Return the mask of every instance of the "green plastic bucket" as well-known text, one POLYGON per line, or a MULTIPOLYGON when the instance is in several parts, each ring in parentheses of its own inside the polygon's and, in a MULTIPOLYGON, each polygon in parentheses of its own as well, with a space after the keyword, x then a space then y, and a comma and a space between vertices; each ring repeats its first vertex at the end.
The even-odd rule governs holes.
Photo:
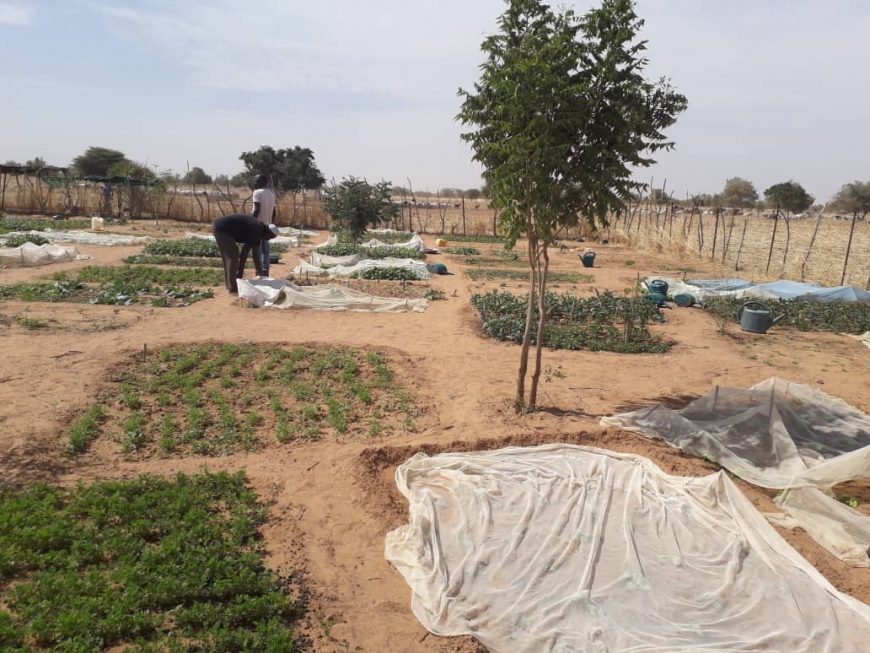
POLYGON ((664 305, 666 301, 666 297, 664 294, 657 292, 650 292, 647 296, 648 299, 655 304, 660 307, 664 305))
POLYGON ((594 253, 590 253, 580 256, 583 267, 590 268, 594 267, 594 263, 596 256, 594 253))
POLYGON ((666 297, 668 292, 668 283, 662 280, 652 280, 648 285, 650 293, 660 293, 666 297))
POLYGON ((692 306, 695 302, 694 296, 688 293, 680 293, 673 296, 673 299, 677 306, 684 307, 688 307, 692 306))

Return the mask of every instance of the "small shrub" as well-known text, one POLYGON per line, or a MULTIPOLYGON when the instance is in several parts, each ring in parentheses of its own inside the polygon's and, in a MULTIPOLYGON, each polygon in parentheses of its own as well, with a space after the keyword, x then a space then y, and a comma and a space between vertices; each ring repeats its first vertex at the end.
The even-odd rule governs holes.
POLYGON ((71 454, 76 455, 82 453, 88 449, 92 441, 99 436, 101 423, 105 420, 106 415, 104 409, 99 405, 94 405, 74 423, 69 435, 69 450, 71 454))
POLYGON ((358 278, 369 280, 402 280, 409 281, 416 280, 417 277, 414 271, 406 268, 388 267, 376 267, 363 270, 358 274, 358 278))
POLYGON ((474 247, 450 247, 445 250, 446 254, 456 255, 471 256, 475 256, 480 254, 480 250, 474 247))
POLYGON ((7 238, 4 247, 11 248, 17 248, 28 242, 37 245, 42 245, 51 243, 48 239, 36 234, 24 234, 20 235, 11 236, 7 238))

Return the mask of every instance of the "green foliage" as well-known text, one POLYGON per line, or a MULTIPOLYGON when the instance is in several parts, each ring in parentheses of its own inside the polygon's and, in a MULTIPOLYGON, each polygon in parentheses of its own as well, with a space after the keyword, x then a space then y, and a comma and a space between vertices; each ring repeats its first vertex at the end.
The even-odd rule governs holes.
POLYGON ((810 207, 814 200, 813 196, 809 195, 806 191, 800 184, 793 181, 789 181, 773 185, 764 191, 765 199, 771 207, 780 210, 793 213, 799 213, 804 211, 810 207))
MULTIPOLYGON (((471 280, 476 281, 512 280, 517 281, 528 281, 529 277, 529 270, 491 269, 472 268, 466 270, 466 274, 471 280)), ((594 277, 590 275, 572 272, 548 272, 548 280, 555 283, 593 283, 594 277)))
POLYGON ((86 176, 108 176, 109 172, 112 167, 128 161, 123 152, 107 148, 92 146, 87 149, 84 153, 74 158, 72 162, 72 166, 79 175, 86 176))
POLYGON ((866 182, 855 181, 842 186, 833 199, 833 204, 836 210, 850 213, 864 217, 870 210, 870 181, 866 182))
MULTIPOLYGON (((283 443, 296 439, 315 439, 331 432, 352 437, 363 433, 368 412, 378 411, 386 434, 415 415, 412 402, 396 409, 402 389, 394 382, 384 358, 334 346, 320 349, 298 346, 290 350, 254 344, 206 344, 169 347, 143 361, 139 354, 132 356, 124 372, 100 393, 100 404, 114 407, 101 430, 120 440, 122 452, 143 457, 154 455, 226 455, 263 446, 274 438, 283 443)), ((91 430, 88 442, 96 436, 91 430)))
MULTIPOLYGON (((0 234, 12 232, 43 231, 59 227, 57 223, 53 221, 44 219, 15 219, 0 215, 0 234)), ((65 229, 85 229, 90 228, 90 221, 80 220, 65 220, 59 224, 65 229)))
POLYGON ((37 245, 42 245, 50 243, 49 240, 36 234, 24 234, 20 235, 11 236, 7 238, 4 247, 11 248, 19 247, 28 242, 37 245))
POLYGON ((359 278, 369 280, 399 280, 412 281, 417 279, 416 274, 411 270, 405 268, 389 267, 377 267, 363 270, 357 274, 359 278))
POLYGON ((750 208, 754 206, 758 200, 758 194, 752 182, 738 177, 734 177, 727 180, 723 191, 720 197, 720 201, 722 206, 734 208, 750 208))
POLYGON ((147 164, 125 160, 112 165, 108 170, 106 174, 110 177, 124 177, 148 181, 158 181, 157 175, 154 172, 147 164))
POLYGON ((409 258, 414 259, 425 259, 425 253, 409 248, 365 247, 352 243, 340 243, 333 245, 322 246, 317 248, 318 253, 329 256, 347 256, 353 254, 359 254, 361 258, 368 259, 401 258, 405 259, 409 258))
POLYGON ((212 177, 205 172, 201 167, 193 166, 182 178, 182 182, 187 184, 204 185, 211 185, 213 181, 212 177))
POLYGON ((209 257, 220 258, 220 253, 215 242, 216 241, 197 238, 184 238, 186 239, 166 240, 158 240, 150 242, 143 248, 142 253, 149 255, 157 255, 183 257, 209 257))
POLYGON ((73 425, 70 431, 69 440, 69 453, 76 455, 86 451, 92 441, 98 437, 100 433, 100 424, 105 420, 105 412, 102 406, 98 405, 94 405, 79 418, 73 425))
POLYGON ((153 306, 186 306, 197 301, 214 296, 212 291, 196 288, 191 284, 214 286, 223 284, 223 274, 221 270, 196 268, 184 269, 159 268, 142 266, 106 267, 89 266, 73 273, 58 273, 52 276, 53 281, 22 283, 0 286, 0 300, 11 299, 34 302, 64 302, 125 305, 150 302, 153 306))
POLYGON ((446 298, 445 292, 442 290, 433 288, 429 288, 424 295, 424 299, 431 300, 429 301, 445 300, 446 298))
POLYGON ((240 160, 245 164, 246 172, 233 178, 233 183, 244 182, 244 185, 252 186, 258 176, 265 176, 270 186, 279 192, 298 192, 304 189, 318 189, 326 182, 314 161, 314 154, 312 149, 297 147, 276 150, 270 146, 263 146, 255 151, 241 153, 240 160))
POLYGON ((263 565, 263 546, 259 530, 268 513, 246 482, 243 473, 190 476, 178 475, 174 480, 146 476, 130 481, 103 482, 66 490, 39 485, 27 490, 0 490, 0 602, 0 648, 5 651, 93 651, 110 650, 163 651, 294 651, 296 646, 291 626, 302 610, 282 592, 280 579, 263 565))
MULTIPOLYGON (((567 294, 546 293, 546 304, 549 320, 545 327, 545 346, 555 349, 606 351, 625 353, 663 353, 671 347, 670 343, 650 333, 648 324, 662 319, 659 309, 643 297, 622 297, 606 292, 597 297, 580 298, 567 294)), ((472 304, 480 313, 484 332, 495 339, 521 343, 523 338, 527 298, 504 292, 492 291, 483 295, 477 294, 472 297, 472 304)), ((532 323, 532 342, 537 340, 537 318, 532 323)))
POLYGON ((195 257, 173 256, 151 255, 140 254, 127 257, 123 260, 124 263, 136 265, 164 265, 180 267, 188 267, 223 268, 223 263, 221 259, 209 257, 195 257))
POLYGON ((464 242, 487 243, 495 243, 502 244, 506 243, 505 239, 501 237, 486 235, 479 235, 469 234, 465 235, 459 234, 451 234, 447 235, 441 235, 440 237, 453 242, 464 242))
MULTIPOLYGON (((768 309, 773 317, 784 316, 777 324, 781 326, 791 326, 802 331, 831 331, 841 333, 860 334, 870 330, 870 302, 811 302, 792 300, 752 298, 762 304, 768 309)), ((738 310, 747 302, 743 298, 713 298, 705 300, 703 308, 717 317, 739 323, 738 310)))
POLYGON ((358 242, 369 226, 375 227, 382 222, 390 220, 398 215, 398 207, 391 202, 392 191, 391 184, 385 181, 372 185, 361 179, 351 177, 343 179, 339 185, 334 184, 324 192, 323 203, 324 211, 343 228, 349 231, 354 242, 358 242))
POLYGON ((655 162, 645 154, 674 147, 662 133, 686 107, 686 98, 675 92, 664 79, 652 84, 643 77, 645 41, 635 41, 643 23, 636 15, 630 0, 606 0, 579 20, 572 10, 557 13, 540 0, 512 0, 499 20, 499 33, 486 38, 481 47, 487 56, 473 92, 459 90, 464 102, 457 119, 474 128, 461 136, 473 147, 474 159, 483 164, 494 207, 500 208, 501 225, 512 244, 531 226, 539 239, 549 242, 560 227, 576 225, 579 216, 604 223, 609 212, 622 209, 625 199, 642 185, 633 180, 636 170, 655 162))
POLYGON ((445 250, 446 254, 469 256, 475 256, 480 254, 480 250, 474 247, 450 247, 445 250))

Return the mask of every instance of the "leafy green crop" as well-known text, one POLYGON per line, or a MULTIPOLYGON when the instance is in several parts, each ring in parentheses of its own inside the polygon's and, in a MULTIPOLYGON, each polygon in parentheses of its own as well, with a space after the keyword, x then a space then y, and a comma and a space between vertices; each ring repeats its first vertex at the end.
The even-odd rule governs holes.
POLYGON ((147 476, 130 481, 102 482, 66 490, 40 485, 24 490, 0 489, 0 602, 0 650, 15 653, 30 651, 86 652, 107 650, 150 651, 292 651, 296 649, 291 623, 301 615, 301 608, 283 593, 281 580, 264 565, 260 528, 268 513, 247 484, 243 474, 178 475, 174 480, 147 476))
MULTIPOLYGON (((197 238, 187 238, 172 240, 158 240, 147 244, 143 249, 142 254, 149 255, 176 257, 197 257, 220 258, 220 254, 215 241, 197 238)), ((287 251, 288 247, 285 243, 270 243, 270 252, 279 254, 287 251)))
POLYGON ((34 234, 24 234, 22 235, 10 236, 6 241, 4 247, 11 248, 19 247, 28 242, 38 245, 42 245, 50 243, 49 240, 41 236, 34 234))
MULTIPOLYGON (((791 326, 802 331, 831 331, 841 333, 860 334, 870 330, 870 302, 812 302, 793 300, 769 299, 759 299, 753 298, 752 301, 762 303, 770 312, 772 317, 784 316, 777 324, 781 326, 791 326)), ((714 298, 705 300, 703 308, 718 317, 739 323, 738 311, 748 300, 744 298, 714 298)))
MULTIPOLYGON (((527 281, 529 277, 529 270, 495 269, 482 269, 474 268, 465 270, 467 275, 471 280, 482 280, 486 281, 501 280, 527 281)), ((572 272, 550 272, 548 275, 548 281, 558 283, 562 282, 567 283, 593 283, 594 277, 590 275, 572 272)))
POLYGON ((452 247, 445 249, 446 254, 458 255, 471 256, 475 256, 480 254, 480 250, 474 247, 452 247))
MULTIPOLYGON (((643 297, 622 297, 606 292, 597 297, 580 298, 567 294, 546 293, 548 321, 545 327, 545 345, 554 349, 609 351, 624 353, 663 353, 673 345, 650 333, 648 324, 662 319, 659 309, 643 297)), ((521 343, 525 326, 526 298, 505 292, 491 291, 471 297, 472 304, 480 313, 484 332, 495 339, 521 343)), ((535 309, 532 331, 532 342, 536 342, 537 314, 535 309)))
POLYGON ((447 235, 442 235, 437 237, 448 240, 448 242, 466 242, 489 243, 497 243, 502 244, 506 242, 503 238, 495 236, 485 235, 472 235, 451 234, 447 235))
POLYGON ((56 221, 45 219, 19 219, 4 217, 0 220, 0 233, 35 231, 44 231, 56 228, 65 230, 80 229, 89 229, 91 225, 90 220, 70 220, 56 221))
POLYGON ((375 247, 371 248, 365 247, 352 243, 340 243, 336 245, 322 246, 316 249, 318 253, 329 256, 346 256, 354 254, 359 254, 361 258, 368 259, 401 258, 425 259, 425 253, 409 248, 403 248, 375 247))
POLYGON ((378 268, 371 268, 363 270, 357 274, 360 279, 374 280, 416 280, 417 278, 414 271, 405 268, 389 267, 382 267, 378 268))
POLYGON ((38 302, 68 302, 125 305, 141 303, 150 303, 155 306, 185 306, 213 295, 212 291, 194 287, 198 285, 216 286, 223 283, 223 274, 221 270, 196 268, 186 269, 176 269, 139 266, 105 267, 90 266, 73 273, 58 273, 52 276, 53 281, 13 284, 0 287, 0 300, 9 299, 38 302))

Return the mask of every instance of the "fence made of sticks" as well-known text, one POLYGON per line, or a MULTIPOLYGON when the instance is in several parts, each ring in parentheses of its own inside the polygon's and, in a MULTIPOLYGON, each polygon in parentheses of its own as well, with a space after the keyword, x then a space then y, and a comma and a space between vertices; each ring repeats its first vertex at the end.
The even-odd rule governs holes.
POLYGON ((798 218, 771 211, 765 212, 694 208, 648 202, 629 206, 627 210, 611 218, 610 225, 604 232, 614 242, 623 242, 633 247, 674 255, 684 261, 708 262, 717 273, 757 278, 787 278, 811 281, 827 285, 847 284, 862 287, 870 287, 870 224, 859 215, 840 216, 829 212, 798 218))

